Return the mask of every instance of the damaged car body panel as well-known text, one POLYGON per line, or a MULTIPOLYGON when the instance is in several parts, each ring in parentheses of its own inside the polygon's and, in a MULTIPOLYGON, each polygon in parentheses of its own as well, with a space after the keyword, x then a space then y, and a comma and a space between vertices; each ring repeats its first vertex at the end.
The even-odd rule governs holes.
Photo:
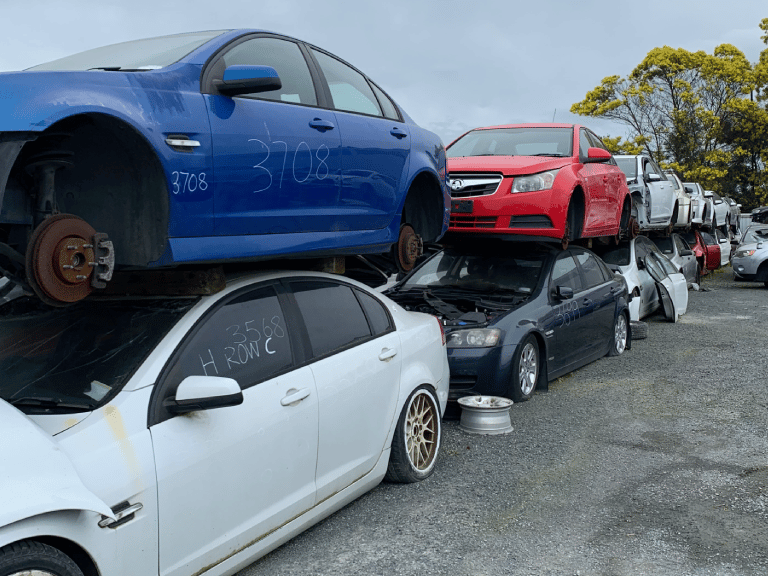
POLYGON ((628 295, 624 279, 615 275, 591 252, 579 246, 563 251, 546 244, 477 239, 449 245, 385 293, 406 308, 436 315, 443 323, 446 333, 451 379, 450 400, 477 394, 508 397, 520 402, 529 398, 537 387, 545 388, 549 381, 610 353, 619 331, 619 354, 628 346, 628 295))
POLYGON ((112 271, 288 257, 313 257, 392 252, 402 270, 412 269, 423 242, 437 241, 447 229, 450 206, 445 167, 445 150, 438 136, 419 127, 371 80, 341 60, 296 39, 255 30, 233 30, 167 36, 99 48, 26 70, 1 74, 0 109, 0 272, 18 283, 28 283, 38 296, 51 303, 78 301, 111 279, 112 271), (53 258, 53 265, 38 263, 53 258))

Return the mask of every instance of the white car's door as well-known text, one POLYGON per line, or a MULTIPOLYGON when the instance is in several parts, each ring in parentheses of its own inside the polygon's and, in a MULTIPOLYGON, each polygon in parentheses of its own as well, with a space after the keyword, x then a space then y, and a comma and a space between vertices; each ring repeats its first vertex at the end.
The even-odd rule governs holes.
POLYGON ((730 259, 731 246, 730 242, 725 234, 724 234, 719 228, 715 230, 715 236, 720 248, 721 259, 720 262, 721 266, 728 264, 730 259))
POLYGON ((646 159, 643 166, 644 176, 651 195, 651 214, 650 219, 651 223, 671 222, 672 214, 675 203, 675 193, 674 188, 661 170, 653 161, 646 159))
POLYGON ((675 322, 687 311, 688 295, 687 281, 682 273, 675 271, 674 266, 661 254, 652 251, 645 259, 646 267, 649 273, 656 282, 662 304, 666 315, 669 320, 675 322))
POLYGON ((317 384, 319 408, 319 439, 316 476, 317 500, 321 501, 346 487, 372 470, 382 454, 395 414, 398 398, 402 355, 400 337, 387 310, 378 300, 356 287, 325 279, 306 279, 289 283, 305 325, 312 355, 316 360, 309 365, 317 384))
POLYGON ((212 314, 207 315, 175 355, 158 386, 150 411, 150 430, 155 453, 158 486, 160 569, 162 575, 197 574, 216 564, 315 505, 315 473, 317 453, 318 399, 311 369, 305 366, 294 370, 296 346, 291 322, 286 320, 275 286, 266 286, 232 296, 212 314), (196 411, 186 415, 172 416, 163 409, 163 401, 174 397, 177 385, 189 375, 222 376, 236 379, 243 391, 242 405, 196 411))

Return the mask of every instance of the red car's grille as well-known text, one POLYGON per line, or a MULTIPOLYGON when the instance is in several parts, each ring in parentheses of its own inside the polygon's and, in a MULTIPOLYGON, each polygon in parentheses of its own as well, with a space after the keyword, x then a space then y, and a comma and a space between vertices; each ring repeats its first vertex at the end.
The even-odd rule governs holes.
POLYGON ((452 214, 450 218, 450 228, 462 229, 471 228, 488 228, 492 229, 495 228, 496 222, 496 217, 465 216, 452 214))
POLYGON ((494 194, 502 181, 502 177, 500 174, 474 173, 450 173, 451 198, 464 198, 489 195, 494 194))

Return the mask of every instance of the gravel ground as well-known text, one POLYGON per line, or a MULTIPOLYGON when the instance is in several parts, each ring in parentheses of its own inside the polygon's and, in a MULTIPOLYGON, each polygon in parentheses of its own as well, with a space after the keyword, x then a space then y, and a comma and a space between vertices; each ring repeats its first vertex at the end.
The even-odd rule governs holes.
POLYGON ((703 279, 702 291, 689 293, 688 313, 676 324, 650 317, 649 339, 637 341, 619 358, 605 358, 551 383, 549 391, 512 407, 513 433, 495 436, 468 435, 453 421, 444 422, 443 443, 435 475, 417 485, 384 484, 246 569, 239 576, 276 575, 542 575, 624 575, 727 576, 768 574, 768 397, 766 382, 768 291, 759 283, 735 283, 729 266, 703 279))

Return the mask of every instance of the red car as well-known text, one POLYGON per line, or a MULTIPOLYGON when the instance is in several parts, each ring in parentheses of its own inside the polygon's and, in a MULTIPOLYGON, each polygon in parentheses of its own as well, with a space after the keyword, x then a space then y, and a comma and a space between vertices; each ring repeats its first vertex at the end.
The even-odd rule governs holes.
POLYGON ((706 274, 710 271, 718 268, 721 262, 720 247, 716 240, 710 234, 694 229, 681 233, 682 237, 689 245, 695 256, 699 266, 699 270, 701 274, 706 274))
POLYGON ((565 247, 570 241, 582 238, 617 237, 623 230, 630 230, 630 197, 624 174, 602 142, 593 132, 583 126, 567 124, 517 124, 474 129, 466 133, 449 145, 447 152, 452 201, 449 232, 519 235, 538 240, 560 240, 565 247))

